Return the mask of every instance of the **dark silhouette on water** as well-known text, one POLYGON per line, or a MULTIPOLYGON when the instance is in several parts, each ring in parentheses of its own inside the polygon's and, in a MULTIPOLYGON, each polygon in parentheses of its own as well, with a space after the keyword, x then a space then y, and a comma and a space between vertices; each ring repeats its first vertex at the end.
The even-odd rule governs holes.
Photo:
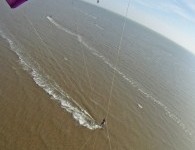
POLYGON ((103 127, 104 127, 106 122, 105 118, 104 118, 101 123, 100 126, 103 127))
POLYGON ((97 3, 99 3, 99 0, 97 0, 97 3))

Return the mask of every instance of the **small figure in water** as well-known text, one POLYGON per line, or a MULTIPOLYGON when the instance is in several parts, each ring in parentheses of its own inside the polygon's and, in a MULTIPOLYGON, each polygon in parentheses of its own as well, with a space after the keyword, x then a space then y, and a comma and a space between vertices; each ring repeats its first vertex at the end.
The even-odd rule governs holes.
POLYGON ((97 3, 99 3, 99 0, 97 0, 97 3))
POLYGON ((103 127, 104 127, 106 122, 105 118, 104 118, 101 123, 100 126, 103 127))

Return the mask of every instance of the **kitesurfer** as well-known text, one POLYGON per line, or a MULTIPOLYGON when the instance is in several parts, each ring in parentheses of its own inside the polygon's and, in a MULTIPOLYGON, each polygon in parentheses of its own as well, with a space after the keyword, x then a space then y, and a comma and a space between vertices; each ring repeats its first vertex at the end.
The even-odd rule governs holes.
POLYGON ((104 127, 104 126, 106 122, 105 118, 104 118, 101 123, 100 126, 103 127, 104 127))

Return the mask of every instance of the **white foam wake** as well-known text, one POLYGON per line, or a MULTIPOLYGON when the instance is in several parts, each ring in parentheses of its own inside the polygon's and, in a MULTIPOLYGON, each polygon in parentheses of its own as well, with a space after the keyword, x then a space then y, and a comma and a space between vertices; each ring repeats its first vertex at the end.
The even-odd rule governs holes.
POLYGON ((143 107, 142 105, 138 103, 139 104, 137 104, 140 109, 144 108, 143 107))
POLYGON ((77 34, 76 34, 65 28, 59 24, 49 16, 46 17, 46 18, 59 29, 60 29, 73 36, 77 37, 77 34))
POLYGON ((101 26, 97 24, 95 24, 96 27, 101 30, 103 30, 105 29, 101 26))
POLYGON ((0 34, 2 37, 3 38, 7 40, 10 46, 11 50, 15 52, 18 56, 20 61, 20 64, 23 66, 24 70, 28 71, 31 75, 36 84, 40 86, 46 92, 51 96, 51 98, 60 102, 62 108, 63 108, 67 111, 72 114, 75 120, 79 122, 79 124, 88 128, 89 129, 93 130, 99 128, 101 128, 95 121, 87 111, 80 106, 77 102, 61 89, 59 85, 54 81, 47 75, 44 72, 39 66, 37 66, 33 65, 37 62, 33 63, 32 64, 32 60, 28 60, 23 54, 21 50, 22 48, 20 47, 15 43, 13 41, 9 36, 2 31, 0 29, 0 34))
POLYGON ((101 54, 94 48, 88 45, 79 34, 74 33, 71 31, 60 25, 50 17, 48 18, 47 16, 47 19, 59 29, 60 29, 71 35, 75 36, 79 42, 89 50, 90 50, 91 53, 97 57, 98 57, 106 64, 111 68, 117 72, 121 77, 129 83, 135 88, 137 89, 137 91, 144 95, 146 98, 152 101, 159 106, 164 110, 166 115, 170 118, 181 127, 184 132, 189 135, 192 136, 192 133, 182 121, 179 117, 170 111, 170 109, 164 104, 152 96, 154 94, 146 92, 147 91, 143 89, 141 85, 132 78, 128 77, 122 72, 116 68, 113 64, 110 63, 109 59, 108 59, 101 54))

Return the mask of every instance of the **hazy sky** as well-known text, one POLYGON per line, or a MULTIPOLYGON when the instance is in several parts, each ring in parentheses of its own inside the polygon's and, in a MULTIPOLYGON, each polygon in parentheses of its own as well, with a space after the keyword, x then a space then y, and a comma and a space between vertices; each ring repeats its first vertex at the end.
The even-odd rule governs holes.
MULTIPOLYGON (((186 48, 195 54, 195 0, 130 0, 131 2, 129 10, 128 15, 129 18, 146 26, 160 33, 179 44, 186 48)), ((83 0, 89 2, 96 5, 110 10, 120 14, 124 16, 128 3, 129 0, 100 0, 100 4, 97 4, 97 0, 83 0)))

